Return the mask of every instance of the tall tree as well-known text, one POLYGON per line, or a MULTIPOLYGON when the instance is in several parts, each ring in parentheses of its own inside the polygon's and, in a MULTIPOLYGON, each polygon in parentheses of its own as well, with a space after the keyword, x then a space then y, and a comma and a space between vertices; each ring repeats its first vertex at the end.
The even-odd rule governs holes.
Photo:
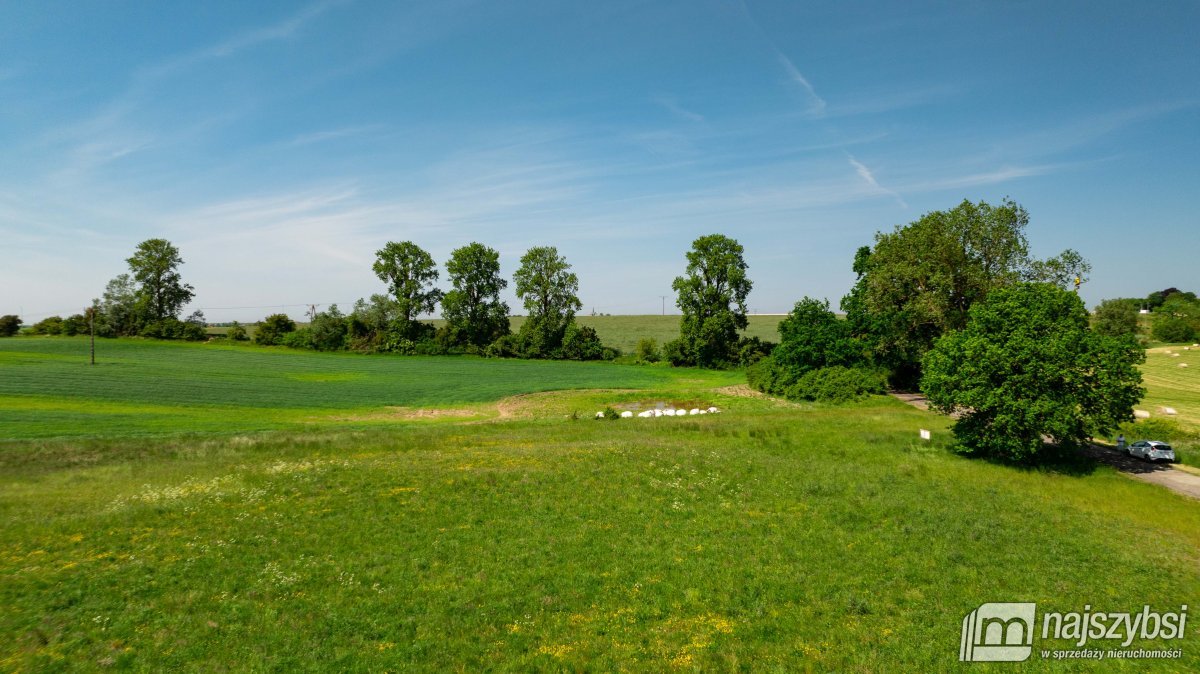
POLYGON ((126 336, 138 334, 138 286, 128 274, 121 274, 109 281, 100 302, 100 313, 103 317, 105 332, 111 336, 126 336))
POLYGON ((560 255, 555 247, 533 247, 520 259, 520 266, 514 275, 516 295, 522 300, 528 316, 521 329, 522 334, 533 340, 532 352, 547 355, 560 347, 567 328, 573 321, 575 312, 581 308, 582 304, 577 296, 579 285, 577 275, 570 271, 571 265, 560 255))
POLYGON ((685 276, 677 277, 671 286, 677 293, 676 305, 682 310, 680 345, 683 356, 687 361, 702 367, 718 367, 736 360, 734 352, 738 339, 738 331, 747 328, 746 300, 753 283, 747 278, 743 247, 735 240, 718 233, 697 238, 686 255, 688 262, 685 276))
POLYGON ((411 325, 419 314, 432 312, 441 298, 441 291, 432 285, 440 278, 437 266, 429 253, 410 241, 388 243, 376 253, 377 257, 372 269, 380 279, 386 283, 395 300, 399 316, 405 323, 411 325))
POLYGON ((1065 288, 1074 284, 1075 276, 1086 276, 1089 266, 1077 252, 1069 250, 1051 260, 1039 261, 1030 258, 1025 231, 1030 219, 1026 209, 1007 198, 998 205, 965 201, 950 210, 929 212, 917 220, 890 233, 877 233, 874 249, 859 252, 854 263, 860 281, 842 303, 855 334, 873 347, 875 360, 893 371, 894 384, 910 386, 919 378, 921 358, 942 334, 965 327, 970 308, 996 289, 1026 280, 1049 281, 1065 288))
POLYGON ((1090 330, 1088 313, 1078 295, 1050 284, 1022 283, 997 290, 971 308, 965 328, 943 336, 925 357, 922 388, 935 410, 961 414, 953 430, 965 451, 1011 460, 1030 461, 1043 449, 1043 436, 1062 446, 1071 447, 1085 443, 1088 437, 1105 435, 1121 422, 1132 419, 1132 408, 1144 393, 1137 365, 1144 361, 1144 352, 1132 337, 1107 337, 1090 330))
POLYGON ((509 333, 509 307, 498 296, 507 285, 507 281, 500 276, 499 252, 476 241, 453 251, 446 265, 448 277, 453 287, 442 299, 442 309, 448 332, 455 343, 484 347, 499 337, 509 333))
POLYGON ((133 279, 137 284, 138 312, 141 319, 148 323, 170 318, 177 318, 183 307, 194 298, 194 287, 182 282, 178 269, 183 262, 178 249, 165 239, 149 239, 138 244, 133 256, 127 259, 133 279))

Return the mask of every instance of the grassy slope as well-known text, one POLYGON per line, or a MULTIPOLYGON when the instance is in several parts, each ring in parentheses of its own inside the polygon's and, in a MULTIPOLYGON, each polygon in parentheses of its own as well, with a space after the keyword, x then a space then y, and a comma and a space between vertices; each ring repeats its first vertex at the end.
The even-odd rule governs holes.
MULTIPOLYGON (((1081 610, 1084 603, 1116 611, 1177 607, 1200 594, 1200 506, 1103 469, 1081 476, 1021 471, 965 459, 913 441, 918 427, 941 429, 938 419, 886 399, 847 408, 795 408, 746 399, 719 399, 729 412, 702 418, 606 421, 535 418, 496 423, 408 427, 403 433, 330 431, 159 442, 144 440, 10 446, 3 451, 25 457, 0 470, 0 665, 4 669, 93 669, 116 663, 144 669, 425 670, 540 669, 728 669, 937 671, 955 667, 961 617, 983 601, 1037 601, 1043 610, 1081 610), (89 465, 69 466, 80 454, 92 457, 89 465)), ((1186 646, 1176 670, 1200 667, 1199 652, 1186 646)))
POLYGON ((1176 420, 1182 427, 1193 432, 1200 432, 1200 348, 1184 351, 1182 345, 1147 349, 1147 362, 1142 367, 1147 394, 1140 407, 1150 412, 1153 417, 1163 416, 1160 412, 1160 407, 1171 407, 1177 411, 1176 420), (1187 363, 1186 369, 1179 366, 1187 363), (1171 353, 1180 354, 1173 357, 1171 353))
MULTIPOLYGON (((166 432, 182 428, 199 432, 232 431, 276 428, 333 421, 343 424, 349 415, 361 424, 388 420, 377 413, 389 406, 418 407, 466 407, 516 394, 561 389, 663 386, 684 374, 717 384, 737 382, 737 373, 709 373, 595 363, 553 363, 541 361, 487 361, 475 358, 366 357, 354 354, 326 354, 247 346, 199 345, 136 340, 105 340, 98 343, 98 365, 87 366, 87 341, 82 338, 15 338, 0 341, 0 438, 27 438, 72 435, 116 435, 166 432)), ((488 409, 476 405, 475 412, 488 417, 488 409)))

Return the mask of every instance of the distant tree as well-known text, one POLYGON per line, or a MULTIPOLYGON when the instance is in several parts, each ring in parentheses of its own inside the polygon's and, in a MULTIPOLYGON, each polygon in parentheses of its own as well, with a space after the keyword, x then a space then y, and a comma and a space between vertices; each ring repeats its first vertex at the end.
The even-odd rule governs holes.
POLYGON ((285 314, 274 314, 265 318, 256 328, 254 336, 254 343, 261 345, 281 345, 285 335, 296 330, 296 323, 285 314))
POLYGON ((388 243, 376 253, 377 257, 372 269, 380 279, 385 282, 396 303, 395 307, 402 322, 395 330, 403 333, 403 337, 413 337, 421 330, 416 320, 417 316, 433 311, 441 297, 442 292, 432 285, 440 278, 437 267, 429 253, 410 241, 388 243))
POLYGON ((1136 337, 1139 329, 1138 314, 1138 309, 1131 301, 1120 299, 1103 300, 1095 309, 1092 318, 1092 328, 1097 334, 1114 337, 1132 336, 1136 337))
POLYGON ((89 331, 89 323, 88 318, 82 313, 69 316, 61 322, 61 333, 65 336, 73 336, 81 334, 87 334, 89 331))
POLYGON ((248 341, 248 336, 246 330, 239 322, 235 321, 230 324, 226 334, 227 338, 232 341, 248 341))
POLYGON ((1132 338, 1103 336, 1091 330, 1085 306, 1076 294, 1048 284, 1022 283, 996 290, 971 308, 965 328, 943 335, 924 359, 922 387, 934 410, 961 415, 952 428, 964 451, 1012 461, 1033 461, 1043 447, 1043 436, 1066 448, 1082 445, 1089 437, 1106 435, 1120 423, 1132 419, 1132 408, 1144 394, 1137 365, 1144 361, 1144 352, 1132 338))
POLYGON ((178 249, 165 239, 150 239, 140 243, 131 257, 127 259, 133 280, 137 283, 137 311, 142 322, 154 322, 169 318, 178 318, 182 308, 194 298, 193 286, 183 283, 178 269, 183 262, 178 249))
POLYGON ((496 339, 509 333, 509 307, 500 298, 500 293, 508 284, 500 275, 499 252, 482 244, 474 242, 453 251, 446 267, 452 289, 444 294, 441 304, 451 344, 485 347, 496 339))
POLYGON ((50 316, 32 325, 29 330, 30 334, 35 335, 47 335, 52 336, 61 335, 63 330, 63 319, 59 316, 50 316))
POLYGON ((753 283, 747 278, 743 247, 735 240, 719 234, 697 237, 686 257, 688 262, 685 275, 675 279, 671 285, 677 294, 676 304, 682 311, 680 338, 682 355, 691 363, 703 367, 720 367, 736 362, 735 350, 738 340, 738 331, 747 328, 746 300, 753 283))
POLYGON ((139 329, 138 304, 138 292, 137 285, 129 274, 121 274, 110 281, 107 285, 100 303, 100 312, 104 317, 104 321, 108 330, 115 336, 127 336, 137 334, 139 329))
POLYGON ((657 342, 654 338, 641 338, 638 342, 635 351, 635 357, 638 362, 645 363, 653 363, 658 362, 661 358, 657 342))
POLYGON ((1146 304, 1150 310, 1155 311, 1165 303, 1169 299, 1175 296, 1180 296, 1184 299, 1189 300, 1196 300, 1198 296, 1193 292, 1185 292, 1175 287, 1171 287, 1163 290, 1150 293, 1146 299, 1146 304))
POLYGON ((1190 342, 1200 338, 1200 301, 1188 298, 1186 293, 1173 293, 1155 312, 1151 336, 1156 340, 1169 343, 1190 342))
POLYGON ((520 265, 514 276, 516 294, 522 301, 528 315, 521 328, 521 339, 528 354, 537 357, 548 357, 561 346, 568 326, 573 323, 575 314, 582 306, 578 296, 578 277, 570 271, 571 267, 554 247, 533 247, 521 258, 520 265))
POLYGON ((316 314, 309 327, 310 341, 313 348, 320 351, 335 351, 345 348, 347 336, 347 323, 346 318, 339 310, 335 303, 325 311, 316 314))
POLYGON ((21 319, 15 315, 5 315, 0 317, 0 337, 10 337, 15 335, 19 332, 21 325, 21 319))

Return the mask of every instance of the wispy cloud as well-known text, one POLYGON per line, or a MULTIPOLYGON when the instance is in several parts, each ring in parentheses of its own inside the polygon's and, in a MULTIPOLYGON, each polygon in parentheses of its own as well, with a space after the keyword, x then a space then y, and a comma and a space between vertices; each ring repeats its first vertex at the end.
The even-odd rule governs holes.
POLYGON ((677 116, 688 121, 695 122, 703 122, 705 119, 703 115, 684 108, 678 102, 674 96, 664 94, 656 96, 652 99, 655 103, 677 116))
POLYGON ((321 131, 312 132, 298 135, 286 143, 289 146, 300 146, 358 136, 381 130, 385 126, 378 124, 370 124, 372 125, 351 126, 321 131))
POLYGON ((810 100, 810 112, 816 115, 821 115, 827 107, 826 101, 818 95, 814 87, 785 54, 772 44, 777 59, 787 74, 789 79, 805 92, 810 100))
POLYGON ((276 23, 244 31, 216 43, 145 68, 137 74, 144 80, 152 80, 171 74, 176 71, 209 60, 230 57, 240 52, 266 43, 290 39, 299 33, 308 23, 337 6, 346 4, 346 0, 324 0, 306 6, 290 16, 276 23))
POLYGON ((859 161, 853 156, 847 153, 847 159, 860 177, 872 188, 881 194, 885 194, 895 199, 902 208, 907 208, 908 204, 904 200, 899 193, 881 186, 876 179, 872 171, 864 164, 859 161))

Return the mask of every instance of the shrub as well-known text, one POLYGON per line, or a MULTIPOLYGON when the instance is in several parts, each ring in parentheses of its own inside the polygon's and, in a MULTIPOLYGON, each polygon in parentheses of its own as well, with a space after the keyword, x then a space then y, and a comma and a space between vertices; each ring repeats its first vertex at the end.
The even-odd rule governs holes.
POLYGON ((15 335, 19 332, 21 325, 21 320, 18 316, 12 315, 0 316, 0 337, 10 337, 15 335))
POLYGON ((882 370, 862 367, 854 368, 839 366, 832 366, 807 372, 794 384, 788 388, 785 397, 797 400, 809 400, 831 402, 843 402, 859 399, 869 395, 887 393, 887 373, 882 370))
POLYGON ((241 324, 236 321, 234 321, 229 327, 226 334, 227 338, 233 341, 247 341, 249 338, 245 329, 241 324))
POLYGON ((566 328, 563 338, 561 348, 553 355, 559 359, 568 360, 598 360, 604 358, 605 350, 595 330, 589 326, 580 326, 572 320, 566 328))
POLYGON ((261 345, 277 345, 281 344, 285 335, 296 330, 296 323, 285 314, 275 314, 267 317, 255 328, 254 343, 261 345))
POLYGON ((1197 333, 1192 324, 1186 318, 1171 316, 1158 316, 1155 321, 1152 330, 1152 337, 1157 341, 1169 343, 1190 342, 1197 339, 1197 333))
POLYGON ((659 361, 661 357, 659 351, 657 341, 652 338, 643 338, 639 340, 635 349, 635 358, 638 363, 654 363, 659 361))
POLYGON ((30 334, 37 335, 61 335, 63 327, 63 319, 59 316, 50 316, 34 324, 29 330, 30 334))
POLYGON ((1112 299, 1102 301, 1100 305, 1096 307, 1092 319, 1092 329, 1098 334, 1116 337, 1129 336, 1136 336, 1139 328, 1138 317, 1138 309, 1134 301, 1125 299, 1112 299))
POLYGON ((501 337, 492 342, 485 350, 485 356, 491 358, 523 358, 524 354, 520 337, 516 334, 509 334, 501 337))
POLYGON ((167 340, 201 341, 207 338, 206 330, 199 325, 182 321, 170 317, 151 322, 144 325, 138 335, 143 337, 167 340))
POLYGON ((301 328, 283 334, 281 338, 281 344, 286 347, 296 349, 314 349, 313 334, 311 328, 301 328))
POLYGON ((72 336, 89 333, 89 323, 87 318, 82 314, 75 314, 67 318, 62 321, 62 334, 65 336, 72 336))
POLYGON ((738 360, 739 366, 746 367, 752 365, 773 352, 776 347, 774 343, 762 340, 757 337, 740 337, 737 347, 738 360))
POLYGON ((345 317, 341 314, 336 305, 331 305, 327 311, 316 314, 309 327, 311 348, 321 351, 336 351, 345 348, 347 337, 347 322, 345 317))
POLYGON ((667 342, 663 345, 662 352, 663 359, 673 366, 682 366, 687 365, 691 362, 686 353, 683 341, 679 339, 675 339, 667 342))

